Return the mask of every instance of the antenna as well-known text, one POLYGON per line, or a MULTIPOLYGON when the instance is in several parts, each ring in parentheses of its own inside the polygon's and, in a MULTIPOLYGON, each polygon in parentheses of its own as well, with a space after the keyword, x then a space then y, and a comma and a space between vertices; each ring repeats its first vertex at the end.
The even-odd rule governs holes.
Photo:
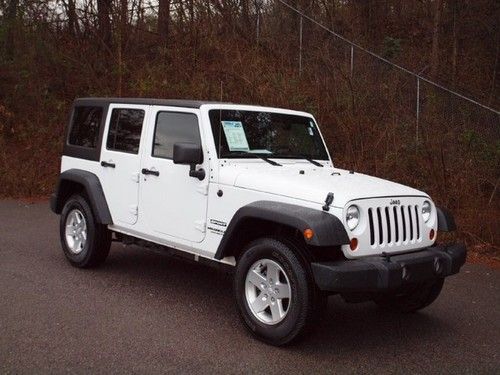
MULTIPOLYGON (((219 105, 219 125, 218 123, 219 129, 218 142, 217 159, 218 163, 217 164, 217 182, 219 185, 220 181, 220 168, 221 164, 220 159, 222 155, 221 152, 221 148, 222 128, 222 109, 219 105)), ((222 104, 223 96, 223 82, 221 79, 220 84, 220 101, 222 104)), ((219 187, 219 192, 220 190, 220 185, 219 187)))
MULTIPOLYGON (((218 147, 218 156, 219 160, 221 156, 221 148, 222 128, 222 110, 223 109, 219 108, 219 128, 218 147)), ((223 99, 223 82, 221 79, 220 84, 220 103, 222 103, 223 99)))

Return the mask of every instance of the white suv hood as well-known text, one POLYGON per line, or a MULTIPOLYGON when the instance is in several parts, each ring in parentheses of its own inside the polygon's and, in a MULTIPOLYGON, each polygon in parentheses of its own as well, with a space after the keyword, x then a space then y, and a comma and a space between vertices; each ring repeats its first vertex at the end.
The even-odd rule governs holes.
POLYGON ((323 204, 328 193, 334 193, 334 200, 332 206, 342 208, 351 200, 367 198, 398 196, 429 196, 421 191, 397 183, 358 173, 351 173, 345 170, 328 167, 316 167, 302 163, 285 164, 281 166, 264 166, 261 162, 240 163, 228 164, 219 170, 220 183, 232 185, 236 187, 283 196, 323 204))

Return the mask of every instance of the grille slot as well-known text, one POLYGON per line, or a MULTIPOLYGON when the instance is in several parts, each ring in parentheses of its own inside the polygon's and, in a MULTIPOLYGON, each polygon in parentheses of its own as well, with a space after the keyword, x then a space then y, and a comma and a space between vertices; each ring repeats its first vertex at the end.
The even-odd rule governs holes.
POLYGON ((401 212, 401 219, 403 227, 403 235, 402 240, 403 242, 407 240, 406 234, 407 236, 406 220, 404 206, 401 206, 400 210, 401 212))
POLYGON ((409 239, 412 240, 414 239, 414 233, 413 222, 412 211, 411 206, 407 206, 408 210, 409 224, 409 229, 410 235, 409 239))
POLYGON ((419 214, 419 210, 417 205, 415 205, 414 208, 415 208, 416 226, 416 239, 420 239, 420 231, 419 214))
POLYGON ((377 208, 377 213, 379 236, 379 244, 382 244, 383 242, 383 232, 382 223, 381 212, 380 208, 381 207, 377 208))
POLYGON ((367 209, 368 219, 368 228, 370 236, 370 244, 372 248, 390 246, 399 246, 418 241, 421 237, 421 228, 419 210, 418 205, 403 205, 399 206, 389 206, 371 207, 367 209))
POLYGON ((387 228, 387 243, 391 243, 391 231, 391 222, 389 212, 389 207, 385 207, 385 211, 387 228))
POLYGON ((373 213, 373 212, 372 208, 369 208, 368 211, 369 220, 370 238, 370 245, 372 245, 373 246, 375 242, 374 233, 373 213))
POLYGON ((395 242, 398 243, 399 241, 399 228, 398 211, 396 206, 394 206, 393 209, 395 228, 395 242))

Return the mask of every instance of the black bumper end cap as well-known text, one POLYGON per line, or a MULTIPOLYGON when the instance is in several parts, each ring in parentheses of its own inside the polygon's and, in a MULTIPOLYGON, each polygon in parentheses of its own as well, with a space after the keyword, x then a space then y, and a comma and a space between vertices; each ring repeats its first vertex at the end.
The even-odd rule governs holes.
POLYGON ((55 193, 52 193, 50 197, 50 207, 51 211, 57 214, 57 197, 55 193))

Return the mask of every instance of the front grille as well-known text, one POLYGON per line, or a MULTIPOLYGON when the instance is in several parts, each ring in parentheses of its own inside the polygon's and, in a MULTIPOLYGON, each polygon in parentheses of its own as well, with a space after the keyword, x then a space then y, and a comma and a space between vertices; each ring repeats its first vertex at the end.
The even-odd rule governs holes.
POLYGON ((397 206, 369 207, 368 213, 370 236, 370 243, 372 247, 391 245, 396 245, 405 244, 419 240, 421 235, 420 226, 419 205, 401 205, 397 206))

